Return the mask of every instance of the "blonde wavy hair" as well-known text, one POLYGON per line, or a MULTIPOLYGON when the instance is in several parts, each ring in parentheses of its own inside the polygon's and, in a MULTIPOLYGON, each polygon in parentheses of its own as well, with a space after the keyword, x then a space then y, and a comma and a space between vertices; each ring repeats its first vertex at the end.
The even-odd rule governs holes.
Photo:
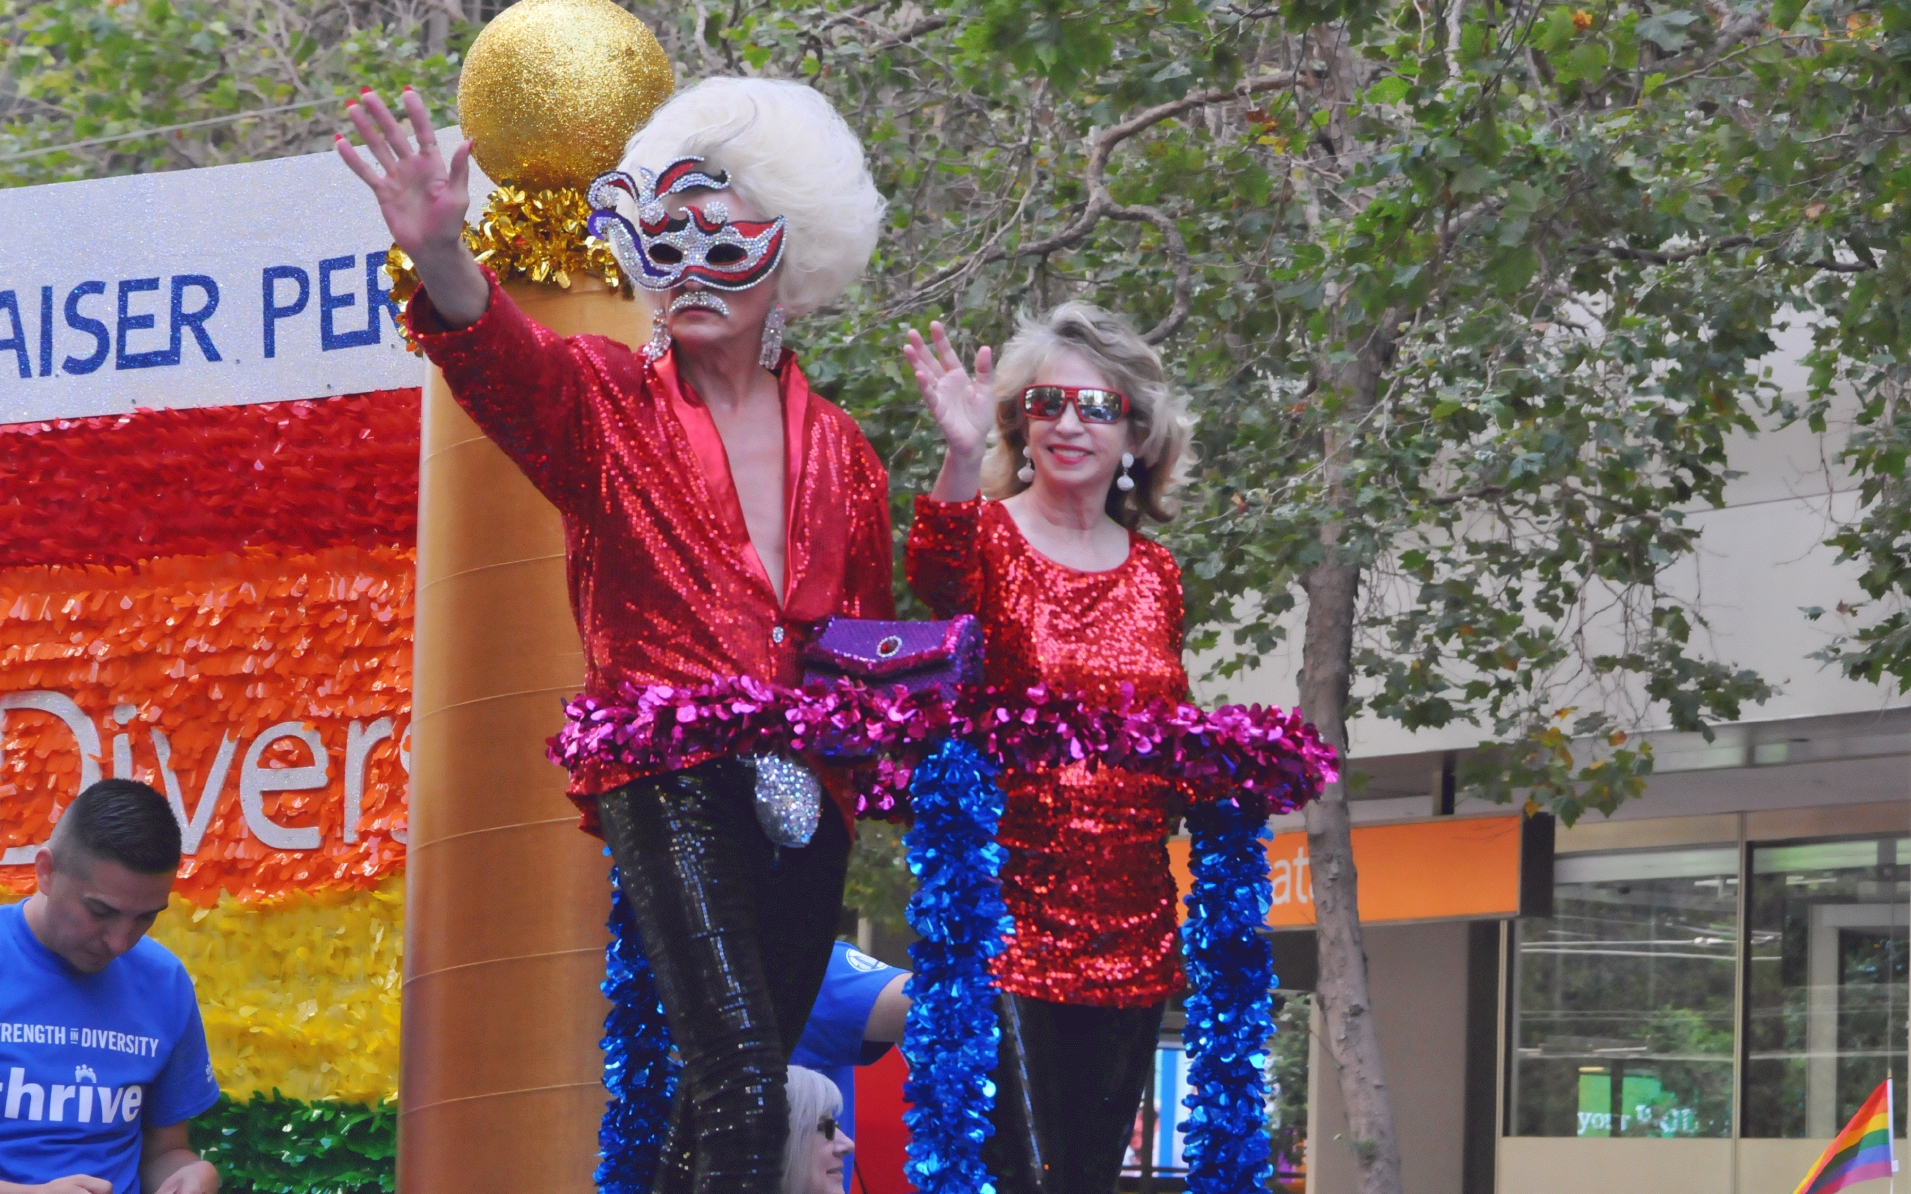
POLYGON ((1063 353, 1074 353, 1101 372, 1109 384, 1130 398, 1130 449, 1138 461, 1130 471, 1137 485, 1126 493, 1111 483, 1106 505, 1109 515, 1128 529, 1136 529, 1144 517, 1165 523, 1180 509, 1173 492, 1185 484, 1196 457, 1192 443, 1193 422, 1184 400, 1171 389, 1160 357, 1125 318, 1086 302, 1069 301, 1038 317, 1022 316, 1016 334, 1001 350, 994 374, 997 434, 983 463, 983 494, 995 501, 1014 495, 1029 487, 1017 477, 1027 443, 1027 417, 1020 406, 1020 395, 1046 365, 1063 353))
POLYGON ((801 83, 771 79, 712 77, 682 91, 660 107, 627 144, 620 169, 636 178, 639 167, 657 171, 683 156, 701 156, 710 167, 729 172, 731 188, 767 218, 787 218, 786 246, 777 275, 778 297, 793 317, 807 314, 835 300, 865 270, 880 234, 886 203, 873 184, 859 139, 824 96, 801 83))

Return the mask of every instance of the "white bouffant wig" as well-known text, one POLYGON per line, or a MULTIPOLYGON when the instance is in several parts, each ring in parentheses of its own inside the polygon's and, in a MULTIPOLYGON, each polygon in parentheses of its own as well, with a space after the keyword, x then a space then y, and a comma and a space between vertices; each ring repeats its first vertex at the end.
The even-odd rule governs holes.
POLYGON ((674 96, 629 140, 620 169, 636 178, 639 167, 659 171, 678 158, 700 155, 710 167, 728 172, 731 187, 766 218, 787 218, 786 245, 777 277, 778 297, 793 317, 807 314, 833 301, 865 269, 879 235, 886 203, 873 184, 858 137, 820 93, 798 82, 714 76, 674 96))
MULTIPOLYGON (((817 1129, 821 1118, 838 1116, 842 1110, 843 1098, 835 1083, 822 1073, 792 1064, 787 1072, 786 1093, 790 1119, 790 1132, 786 1145, 781 1194, 804 1194, 803 1188, 811 1158, 821 1139, 817 1129)), ((839 1126, 839 1131, 847 1131, 846 1126, 839 1126)))

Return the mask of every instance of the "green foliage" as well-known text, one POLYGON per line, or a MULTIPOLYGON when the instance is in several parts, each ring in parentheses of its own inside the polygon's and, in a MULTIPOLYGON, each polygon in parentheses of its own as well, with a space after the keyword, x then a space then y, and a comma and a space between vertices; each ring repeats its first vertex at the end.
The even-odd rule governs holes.
MULTIPOLYGON (((1796 414, 1754 368, 1784 312, 1814 303, 1830 313, 1820 394, 1898 369, 1896 261, 1903 178, 1893 124, 1911 0, 1858 9, 1808 5, 1781 34, 1754 5, 1354 2, 1255 7, 1199 0, 950 0, 930 6, 775 0, 691 6, 628 2, 658 33, 683 78, 752 71, 807 80, 830 95, 865 139, 880 188, 892 199, 890 230, 862 287, 796 330, 813 382, 860 420, 891 467, 899 532, 940 458, 897 351, 903 324, 943 317, 969 346, 1006 339, 1018 314, 1079 295, 1128 314, 1159 341, 1199 420, 1201 463, 1185 514, 1162 532, 1185 566, 1192 638, 1224 682, 1256 666, 1291 630, 1305 577, 1328 561, 1358 567, 1363 583, 1347 707, 1415 728, 1473 723, 1493 749, 1471 775, 1487 795, 1527 792, 1568 819, 1637 793, 1652 760, 1624 734, 1649 725, 1701 730, 1769 694, 1760 678, 1706 654, 1701 613, 1671 579, 1698 547, 1687 513, 1723 499, 1727 438, 1764 413, 1796 414)), ((450 25, 437 45, 395 7, 296 0, 51 1, 6 11, 15 97, 0 151, 306 98, 330 104, 362 82, 416 81, 444 109, 468 26, 450 25)), ((16 181, 227 160, 321 146, 332 116, 316 106, 268 138, 239 124, 82 155, 1 161, 16 181)), ((1897 496, 1907 455, 1894 401, 1884 400, 1853 456, 1875 509, 1903 511, 1847 543, 1881 597, 1902 591, 1911 500, 1897 496)), ((1911 653, 1911 625, 1885 621, 1878 642, 1911 653)))
POLYGON ((1784 111, 1786 119, 1764 131, 1756 147, 1761 166, 1785 181, 1764 206, 1764 225, 1793 242, 1802 265, 1800 309, 1814 310, 1811 393, 1795 414, 1824 431, 1834 408, 1856 408, 1840 461, 1859 478, 1862 509, 1829 540, 1861 568, 1859 579, 1870 601, 1840 608, 1858 627, 1819 655, 1852 677, 1905 689, 1911 685, 1911 627, 1904 600, 1911 587, 1911 484, 1904 467, 1911 450, 1911 413, 1902 408, 1911 369, 1911 271, 1904 252, 1911 239, 1911 166, 1901 120, 1905 104, 1911 101, 1911 3, 1888 0, 1878 4, 1820 3, 1787 6, 1773 20, 1790 30, 1796 52, 1782 61, 1754 63, 1762 104, 1784 111))
POLYGON ((715 13, 639 5, 688 74, 741 62, 813 80, 843 106, 868 142, 880 186, 892 199, 892 230, 863 289, 801 330, 813 381, 861 420, 891 465, 900 527, 940 458, 896 351, 902 321, 943 317, 971 344, 1002 342, 1018 313, 1082 295, 1153 327, 1198 417, 1202 464, 1187 514, 1163 532, 1185 566, 1192 636, 1226 679, 1252 667, 1289 632, 1304 576, 1331 557, 1361 567, 1365 582, 1350 706, 1418 728, 1472 721, 1496 748, 1471 777, 1489 795, 1526 791, 1570 821, 1586 808, 1610 809, 1642 787, 1650 752, 1625 746, 1624 730, 1654 723, 1699 731, 1769 694, 1759 677, 1704 655, 1701 614, 1668 578, 1698 545, 1686 512, 1721 500, 1730 472, 1724 443, 1778 399, 1750 364, 1774 348, 1767 332, 1796 289, 1764 244, 1740 243, 1777 183, 1738 114, 1756 83, 1741 63, 1760 49, 1736 16, 1620 4, 1591 13, 1546 5, 1470 5, 1454 23, 1441 9, 1401 4, 1315 12, 1172 3, 1098 5, 974 0, 911 23, 894 8, 758 2, 715 13))
POLYGON ((461 54, 476 29, 456 26, 433 48, 427 26, 395 4, 339 4, 326 0, 47 0, 32 4, 0 4, 4 94, 0 94, 0 185, 18 185, 268 158, 324 150, 342 123, 344 101, 367 85, 391 91, 408 82, 448 97, 453 90, 461 54), (119 139, 100 145, 33 153, 38 150, 249 112, 268 114, 166 134, 119 139))
POLYGON ((343 1102, 304 1102, 275 1095, 256 1094, 244 1104, 227 1097, 193 1122, 193 1146, 221 1171, 222 1189, 232 1194, 390 1194, 395 1188, 397 1105, 369 1106, 343 1102))
POLYGON ((889 822, 865 821, 859 823, 857 837, 850 856, 843 900, 844 907, 898 935, 906 930, 905 908, 917 885, 908 869, 902 839, 906 826, 889 822))
POLYGON ((1276 1032, 1267 1049, 1267 1073, 1271 1107, 1269 1132, 1271 1153, 1279 1166, 1283 1160, 1290 1166, 1304 1162, 1307 1137, 1312 993, 1283 991, 1275 1022, 1276 1032))

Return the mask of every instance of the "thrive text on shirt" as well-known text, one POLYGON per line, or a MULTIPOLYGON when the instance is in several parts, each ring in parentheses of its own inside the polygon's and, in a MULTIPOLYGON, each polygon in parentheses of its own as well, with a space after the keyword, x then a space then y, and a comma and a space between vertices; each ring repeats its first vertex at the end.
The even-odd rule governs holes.
POLYGON ((23 903, 0 908, 0 1180, 30 1185, 82 1173, 112 1182, 115 1194, 138 1194, 143 1131, 187 1121, 211 1108, 219 1098, 192 983, 182 964, 159 943, 146 938, 94 975, 79 971, 39 942, 26 921, 23 903))

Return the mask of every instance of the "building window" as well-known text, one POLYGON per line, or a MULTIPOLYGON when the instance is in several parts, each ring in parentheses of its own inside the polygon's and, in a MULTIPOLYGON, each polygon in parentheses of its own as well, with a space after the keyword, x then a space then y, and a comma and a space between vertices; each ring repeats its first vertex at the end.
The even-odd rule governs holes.
MULTIPOLYGON (((1870 1094, 1889 1075, 1905 1090, 1907 993, 1907 903, 1911 898, 1909 838, 1894 837, 1754 847, 1750 901, 1744 1136, 1830 1139, 1870 1094)), ((1896 1135, 1905 1134, 1903 1099, 1896 1111, 1896 1135)))
POLYGON ((1517 922, 1514 1043, 1511 1108, 1514 1134, 1532 1136, 1723 1137, 1731 1134, 1738 907, 1738 850, 1732 847, 1565 856, 1556 866, 1553 917, 1517 922))

